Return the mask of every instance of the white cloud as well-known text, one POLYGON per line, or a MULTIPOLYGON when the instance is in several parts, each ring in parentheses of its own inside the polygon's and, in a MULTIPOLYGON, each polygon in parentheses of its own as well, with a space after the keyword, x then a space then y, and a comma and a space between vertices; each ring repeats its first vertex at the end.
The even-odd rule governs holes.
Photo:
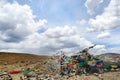
POLYGON ((0 51, 16 51, 23 52, 47 54, 52 53, 60 49, 64 49, 69 51, 67 52, 71 52, 67 49, 73 49, 77 47, 83 48, 81 47, 92 45, 92 43, 84 38, 79 36, 78 32, 77 27, 65 26, 61 27, 49 28, 43 33, 36 32, 43 26, 44 26, 47 21, 45 19, 37 21, 36 23, 35 19, 34 21, 35 15, 33 15, 31 8, 27 5, 21 5, 16 2, 12 3, 10 3, 6 2, 5 4, 0 7, 0 34, 1 38, 0 43, 0 51))
POLYGON ((75 35, 77 32, 77 28, 76 27, 72 27, 65 25, 67 26, 61 27, 63 28, 59 27, 55 27, 54 29, 52 28, 48 29, 45 33, 46 36, 47 34, 47 36, 52 38, 52 37, 56 38, 54 37, 58 38, 56 37, 62 37, 60 36, 64 37, 62 36, 68 36, 75 35))
POLYGON ((120 53, 120 47, 112 47, 114 48, 110 48, 106 51, 109 53, 120 53))
POLYGON ((110 37, 110 33, 108 32, 100 32, 102 33, 98 34, 97 38, 102 39, 100 38, 105 38, 110 37))
POLYGON ((80 25, 84 25, 87 24, 87 21, 83 19, 80 21, 80 25))
POLYGON ((86 31, 89 32, 95 32, 95 29, 93 28, 88 28, 90 27, 86 28, 86 31))
POLYGON ((7 1, 5 0, 0 0, 0 7, 2 8, 3 5, 7 3, 7 1))
POLYGON ((4 5, 0 5, 0 34, 2 35, 1 38, 3 40, 7 42, 16 42, 14 41, 18 42, 25 39, 27 36, 40 29, 47 21, 48 20, 42 19, 44 20, 40 20, 36 22, 34 19, 35 17, 36 16, 32 14, 32 10, 31 10, 30 6, 26 5, 20 5, 16 2, 12 3, 9 3, 5 1, 0 2, 5 4, 4 5))
POLYGON ((101 31, 108 30, 112 30, 112 29, 120 27, 120 1, 118 0, 111 0, 109 5, 105 8, 103 13, 100 15, 98 15, 94 18, 96 19, 90 19, 89 22, 89 24, 92 26, 88 29, 91 29, 95 31, 101 31))
POLYGON ((92 49, 90 50, 90 54, 91 53, 95 55, 102 54, 102 53, 106 53, 107 49, 106 49, 105 45, 97 45, 92 49))
POLYGON ((49 28, 43 33, 34 32, 34 33, 26 37, 26 39, 18 43, 8 43, 1 41, 0 44, 1 42, 0 46, 2 46, 1 50, 0 51, 4 50, 5 52, 5 50, 16 51, 14 50, 21 52, 34 53, 47 54, 51 54, 56 52, 57 51, 62 49, 68 53, 73 53, 85 47, 91 46, 92 44, 91 42, 82 37, 81 38, 77 32, 78 30, 77 31, 76 27, 66 26, 62 26, 64 27, 49 28))
POLYGON ((29 48, 34 51, 35 48, 38 48, 38 52, 42 54, 48 53, 51 54, 49 53, 54 53, 58 50, 62 49, 66 51, 67 52, 74 52, 76 49, 83 48, 83 47, 92 45, 92 43, 84 38, 79 36, 77 32, 76 27, 64 26, 64 27, 48 28, 48 30, 47 30, 43 33, 42 34, 36 33, 33 34, 29 36, 27 40, 22 42, 21 42, 20 46, 21 45, 24 49, 29 48), (28 45, 22 46, 22 45, 26 44, 25 43, 28 45), (67 49, 72 49, 72 51, 70 50, 67 49))
POLYGON ((91 16, 94 12, 94 10, 105 0, 86 0, 85 5, 87 9, 87 11, 91 16))
MULTIPOLYGON (((3 4, 5 5, 0 6, 0 39, 1 37, 0 44, 0 51, 11 51, 20 52, 35 53, 46 54, 46 55, 54 53, 59 50, 63 49, 66 53, 70 54, 89 46, 93 45, 92 42, 89 41, 85 38, 80 36, 78 27, 72 26, 74 27, 70 26, 66 25, 67 26, 60 26, 52 28, 48 28, 45 32, 41 33, 38 32, 38 30, 44 26, 47 21, 48 20, 42 19, 44 20, 35 21, 35 15, 33 15, 31 8, 27 5, 21 5, 16 2, 14 3, 7 3, 7 2, 3 4)), ((103 45, 97 45, 94 51, 91 52, 94 53, 101 53, 106 51, 106 47, 103 45)), ((86 22, 85 20, 81 20, 81 22, 79 22, 83 25, 87 23, 86 22)), ((93 30, 97 29, 93 27, 93 30)))
POLYGON ((96 44, 95 49, 100 49, 105 48, 105 45, 97 45, 96 44))

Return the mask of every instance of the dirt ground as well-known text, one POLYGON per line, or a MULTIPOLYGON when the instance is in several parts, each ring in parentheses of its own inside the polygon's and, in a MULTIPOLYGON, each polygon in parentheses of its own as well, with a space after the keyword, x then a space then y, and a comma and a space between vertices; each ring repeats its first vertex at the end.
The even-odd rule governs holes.
MULTIPOLYGON (((93 74, 88 76, 84 75, 84 74, 81 76, 72 76, 69 78, 64 77, 57 79, 60 80, 120 80, 120 71, 116 71, 118 72, 109 72, 101 74, 100 74, 97 76, 93 74)), ((24 77, 23 76, 22 74, 14 74, 12 75, 11 75, 13 79, 14 80, 20 80, 20 76, 24 77)), ((34 78, 30 79, 33 80, 37 80, 34 78)), ((55 79, 53 78, 53 80, 57 80, 55 79)), ((0 80, 2 80, 1 78, 0 80)), ((47 80, 46 78, 45 80, 47 80)))
MULTIPOLYGON (((29 55, 27 54, 7 54, 9 53, 5 54, 7 53, 3 54, 5 53, 0 53, 0 64, 1 62, 0 67, 0 72, 5 71, 5 69, 8 70, 19 70, 23 68, 25 68, 25 66, 28 66, 32 68, 33 67, 36 65, 39 65, 39 67, 43 67, 44 69, 45 64, 44 66, 44 61, 47 61, 48 59, 48 57, 44 56, 29 55)), ((84 75, 84 74, 81 76, 74 76, 74 75, 68 78, 64 77, 56 79, 55 79, 53 75, 53 79, 48 79, 51 80, 120 80, 120 70, 116 72, 106 72, 97 76, 93 74, 88 76, 84 75)), ((13 74, 11 75, 13 79, 14 80, 20 80, 20 76, 24 77, 22 74, 22 73, 18 74, 13 74)), ((33 78, 32 78, 31 80, 37 80, 33 78)), ((5 79, 1 79, 0 77, 0 80, 4 80, 5 79)), ((49 80, 47 79, 41 79, 44 80, 49 80)))

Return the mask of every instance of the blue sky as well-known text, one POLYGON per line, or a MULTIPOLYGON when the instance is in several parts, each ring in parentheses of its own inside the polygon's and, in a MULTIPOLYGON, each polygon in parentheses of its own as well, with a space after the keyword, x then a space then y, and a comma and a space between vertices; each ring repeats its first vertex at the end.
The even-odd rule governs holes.
POLYGON ((111 52, 119 52, 120 50, 120 36, 119 38, 120 30, 120 26, 119 22, 120 20, 119 16, 116 15, 117 12, 120 12, 119 10, 116 10, 117 5, 119 5, 119 1, 118 3, 117 0, 94 0, 96 1, 88 0, 6 0, 4 1, 0 1, 1 8, 0 11, 0 15, 1 19, 0 20, 0 35, 2 36, 0 42, 2 47, 0 47, 0 51, 14 51, 19 52, 35 53, 42 54, 40 53, 49 54, 54 53, 54 52, 62 49, 69 53, 72 53, 80 49, 96 44, 99 45, 95 48, 96 50, 94 51, 99 51, 96 53, 111 52), (28 45, 23 46, 26 42, 28 45), (8 46, 3 46, 5 45, 3 44, 10 45, 8 46), (33 16, 37 16, 34 19, 33 16), (3 14, 8 14, 6 15, 1 15, 3 14), (13 46, 11 48, 11 45, 15 45, 13 46), (2 48, 4 47, 4 50, 2 48), (17 42, 18 44, 15 43, 17 42), (53 49, 55 50, 50 50, 53 49))
MULTIPOLYGON (((83 12, 83 8, 84 9, 86 9, 83 3, 86 1, 82 0, 78 0, 74 1, 66 0, 38 0, 40 1, 36 0, 30 0, 32 1, 28 2, 28 5, 30 5, 33 11, 33 14, 37 15, 37 19, 44 19, 44 18, 48 20, 49 22, 48 24, 52 25, 50 26, 58 25, 73 24, 77 21, 75 20, 79 20, 83 18, 86 19, 88 19, 89 15, 87 14, 85 10, 83 12)), ((19 2, 22 3, 24 2, 19 2)))
MULTIPOLYGON (((50 22, 48 22, 49 25, 48 26, 64 25, 68 24, 73 25, 75 25, 76 21, 76 20, 80 20, 83 19, 88 20, 92 17, 93 18, 97 15, 102 13, 105 6, 106 8, 107 4, 108 6, 109 0, 105 0, 104 3, 103 3, 99 5, 101 7, 99 7, 94 11, 97 12, 93 15, 89 15, 87 12, 87 10, 84 4, 85 2, 85 0, 16 0, 19 4, 23 5, 28 4, 31 8, 33 11, 33 15, 34 13, 37 17, 36 16, 36 20, 42 19, 46 19, 50 22)), ((8 1, 12 2, 15 0, 9 0, 8 1)))

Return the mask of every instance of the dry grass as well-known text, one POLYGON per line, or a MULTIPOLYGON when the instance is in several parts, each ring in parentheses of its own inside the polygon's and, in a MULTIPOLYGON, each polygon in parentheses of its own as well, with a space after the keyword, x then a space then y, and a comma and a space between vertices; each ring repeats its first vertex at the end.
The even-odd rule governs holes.
POLYGON ((45 60, 49 57, 47 56, 42 56, 30 54, 25 54, 21 53, 23 54, 19 53, 10 53, 4 52, 0 52, 0 64, 2 65, 7 63, 8 64, 13 64, 19 62, 23 63, 28 61, 28 62, 32 61, 30 62, 34 61, 32 62, 41 61, 42 63, 42 60, 45 60))
POLYGON ((4 70, 3 71, 7 68, 9 70, 17 68, 27 66, 25 65, 29 66, 34 65, 38 63, 42 65, 44 64, 45 60, 46 60, 50 57, 46 56, 44 56, 29 54, 25 54, 21 53, 23 54, 19 53, 14 53, 0 52, 0 70, 4 70))

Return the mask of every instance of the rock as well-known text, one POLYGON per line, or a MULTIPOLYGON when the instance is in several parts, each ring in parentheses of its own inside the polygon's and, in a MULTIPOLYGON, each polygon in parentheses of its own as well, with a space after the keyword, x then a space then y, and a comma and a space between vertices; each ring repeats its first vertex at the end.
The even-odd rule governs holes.
POLYGON ((98 76, 98 73, 94 73, 95 76, 98 76))

